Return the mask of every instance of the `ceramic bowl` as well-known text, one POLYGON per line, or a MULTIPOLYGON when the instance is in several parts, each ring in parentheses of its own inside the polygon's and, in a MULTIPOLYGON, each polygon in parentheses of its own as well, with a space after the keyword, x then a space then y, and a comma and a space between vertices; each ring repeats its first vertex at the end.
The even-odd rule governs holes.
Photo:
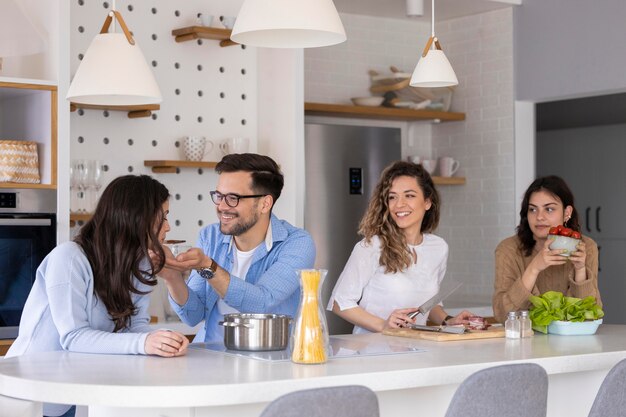
POLYGON ((372 96, 368 97, 362 97, 352 98, 351 101, 352 101, 354 105, 361 106, 380 106, 383 102, 384 101, 384 97, 375 96, 372 96))
POLYGON ((597 320, 578 322, 564 321, 554 320, 548 326, 548 334, 567 335, 590 335, 595 334, 599 326, 603 322, 602 318, 597 320))
POLYGON ((553 241, 549 247, 551 250, 560 249, 565 249, 568 251, 559 255, 569 257, 572 253, 576 251, 576 247, 581 240, 565 236, 557 235, 550 235, 548 239, 553 239, 553 241))

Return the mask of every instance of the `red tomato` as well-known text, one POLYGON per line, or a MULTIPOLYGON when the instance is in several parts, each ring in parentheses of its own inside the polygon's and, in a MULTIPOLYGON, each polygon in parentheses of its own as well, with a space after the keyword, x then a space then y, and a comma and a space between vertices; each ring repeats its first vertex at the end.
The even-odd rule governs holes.
POLYGON ((558 227, 551 227, 549 230, 549 234, 552 235, 558 235, 558 227))
POLYGON ((571 235, 572 238, 577 239, 581 239, 581 235, 580 232, 576 231, 573 231, 571 235))
POLYGON ((565 227, 561 229, 559 233, 560 235, 568 237, 572 235, 573 231, 572 229, 565 227))

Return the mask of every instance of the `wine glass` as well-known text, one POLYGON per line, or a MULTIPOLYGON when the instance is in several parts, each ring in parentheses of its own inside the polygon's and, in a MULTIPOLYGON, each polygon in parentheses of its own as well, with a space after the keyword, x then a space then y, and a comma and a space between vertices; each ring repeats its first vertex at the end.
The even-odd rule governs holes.
POLYGON ((84 178, 86 173, 84 160, 77 159, 72 161, 70 168, 70 189, 71 193, 70 210, 73 213, 79 213, 84 212, 84 178))
POLYGON ((87 177, 88 197, 88 201, 89 211, 94 212, 99 198, 99 192, 102 186, 102 176, 103 174, 102 161, 98 160, 89 160, 88 163, 87 177))

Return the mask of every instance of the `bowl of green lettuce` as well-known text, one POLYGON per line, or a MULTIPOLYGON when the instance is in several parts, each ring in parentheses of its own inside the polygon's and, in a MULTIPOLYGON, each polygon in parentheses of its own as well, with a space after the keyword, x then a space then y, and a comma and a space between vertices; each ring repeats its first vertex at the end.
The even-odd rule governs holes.
POLYGON ((594 334, 602 321, 600 319, 605 315, 601 308, 597 303, 595 297, 589 296, 582 299, 573 297, 564 296, 561 292, 553 291, 549 291, 539 296, 530 295, 529 300, 532 304, 529 315, 531 320, 533 329, 540 332, 545 333, 568 335, 577 335, 594 334))
POLYGON ((603 322, 602 318, 597 320, 577 322, 556 320, 551 322, 548 326, 548 334, 567 335, 590 335, 595 334, 599 326, 603 322))

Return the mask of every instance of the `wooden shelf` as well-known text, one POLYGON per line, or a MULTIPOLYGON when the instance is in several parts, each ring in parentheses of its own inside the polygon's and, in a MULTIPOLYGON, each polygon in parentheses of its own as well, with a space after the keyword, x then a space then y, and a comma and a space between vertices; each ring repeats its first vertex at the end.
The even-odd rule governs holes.
POLYGON ((237 45, 239 44, 229 39, 232 31, 229 29, 225 29, 200 26, 191 26, 178 29, 172 30, 172 34, 175 38, 176 42, 182 42, 194 40, 199 38, 204 39, 220 40, 220 46, 223 47, 237 45))
POLYGON ((305 103, 305 114, 309 115, 362 118, 410 121, 425 120, 442 121, 458 121, 465 120, 465 113, 436 111, 428 110, 417 110, 401 108, 392 108, 379 106, 375 107, 334 104, 313 103, 305 103))
POLYGON ((217 162, 201 161, 163 160, 144 160, 144 166, 148 167, 152 167, 152 173, 176 173, 177 168, 214 168, 217 164, 217 162))
POLYGON ((56 184, 44 184, 38 183, 40 184, 20 183, 6 182, 2 182, 0 185, 0 189, 10 188, 13 189, 17 188, 22 189, 57 189, 56 184))
POLYGON ((74 213, 70 213, 70 227, 75 227, 76 223, 80 221, 85 222, 92 218, 92 214, 90 213, 86 213, 80 214, 74 213))
POLYGON ((446 177, 432 176, 433 182, 437 185, 463 185, 467 182, 465 177, 446 177))
POLYGON ((1 339, 0 342, 0 356, 5 356, 8 350, 11 346, 15 339, 1 339))
POLYGON ((152 111, 160 110, 160 104, 144 105, 92 105, 75 103, 71 102, 70 105, 70 111, 73 112, 79 109, 94 109, 99 110, 120 111, 124 111, 128 112, 128 118, 135 118, 148 117, 152 115, 152 111))

